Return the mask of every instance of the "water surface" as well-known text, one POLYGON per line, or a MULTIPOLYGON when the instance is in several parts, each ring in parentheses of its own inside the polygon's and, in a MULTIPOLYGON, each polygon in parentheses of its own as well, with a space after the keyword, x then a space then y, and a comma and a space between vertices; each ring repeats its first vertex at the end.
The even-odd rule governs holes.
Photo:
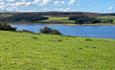
POLYGON ((12 24, 12 26, 17 27, 18 30, 23 30, 23 29, 35 32, 40 32, 40 29, 46 26, 50 27, 51 28, 59 30, 63 35, 76 36, 92 37, 99 38, 110 38, 115 39, 115 26, 80 26, 76 25, 72 26, 62 25, 50 24, 52 25, 46 24, 12 24))

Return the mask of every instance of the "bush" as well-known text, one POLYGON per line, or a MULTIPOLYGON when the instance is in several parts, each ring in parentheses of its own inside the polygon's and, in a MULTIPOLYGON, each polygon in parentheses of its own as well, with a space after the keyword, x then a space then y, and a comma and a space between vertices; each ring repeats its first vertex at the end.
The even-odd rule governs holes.
POLYGON ((33 33, 35 32, 31 31, 23 29, 24 30, 19 30, 16 32, 24 32, 29 33, 33 33))
POLYGON ((113 20, 111 19, 106 19, 102 20, 102 23, 113 23, 113 20))
POLYGON ((91 23, 101 23, 101 20, 99 19, 92 19, 91 23))
POLYGON ((16 31, 16 28, 11 26, 12 25, 10 25, 6 23, 0 23, 0 30, 12 31, 16 31))
POLYGON ((87 24, 91 22, 92 18, 86 17, 70 17, 69 20, 73 20, 78 24, 87 24))
POLYGON ((43 29, 40 29, 40 33, 51 34, 57 34, 62 35, 58 30, 52 29, 48 27, 44 27, 43 29))
POLYGON ((85 41, 94 41, 91 39, 85 39, 85 41))
POLYGON ((113 20, 112 19, 108 19, 107 22, 109 23, 113 23, 113 20))

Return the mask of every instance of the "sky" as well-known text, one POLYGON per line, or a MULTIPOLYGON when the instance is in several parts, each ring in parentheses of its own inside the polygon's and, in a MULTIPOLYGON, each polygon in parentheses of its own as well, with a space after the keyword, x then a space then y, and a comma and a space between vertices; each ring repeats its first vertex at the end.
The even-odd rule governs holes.
POLYGON ((115 0, 0 0, 0 12, 41 12, 56 11, 71 12, 71 11, 76 12, 91 12, 106 13, 115 13, 115 0))

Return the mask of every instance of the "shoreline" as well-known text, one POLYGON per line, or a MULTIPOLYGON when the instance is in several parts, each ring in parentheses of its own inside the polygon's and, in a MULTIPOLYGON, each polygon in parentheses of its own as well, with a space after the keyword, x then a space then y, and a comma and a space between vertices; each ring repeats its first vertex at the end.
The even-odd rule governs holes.
POLYGON ((28 22, 23 22, 25 23, 21 22, 16 22, 14 23, 8 23, 11 24, 26 24, 24 25, 31 24, 40 24, 53 25, 60 25, 73 26, 115 26, 115 23, 110 24, 112 23, 101 23, 89 24, 80 24, 68 23, 46 23, 42 22, 44 23, 40 22, 32 22, 34 23, 28 22))
POLYGON ((23 33, 27 34, 40 35, 44 35, 51 36, 55 36, 68 37, 76 38, 76 37, 80 38, 89 39, 102 40, 106 40, 115 41, 115 39, 113 38, 99 38, 95 37, 83 36, 76 36, 66 35, 62 35, 52 34, 48 34, 38 33, 34 33, 24 32, 12 31, 8 31, 0 30, 0 32, 4 32, 17 33, 23 33))

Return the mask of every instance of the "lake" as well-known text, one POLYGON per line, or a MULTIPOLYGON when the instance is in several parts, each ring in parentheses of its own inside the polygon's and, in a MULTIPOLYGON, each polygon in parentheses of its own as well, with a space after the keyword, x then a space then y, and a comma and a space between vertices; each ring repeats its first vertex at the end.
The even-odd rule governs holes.
POLYGON ((23 30, 23 29, 35 32, 40 32, 40 29, 46 26, 50 27, 51 28, 59 30, 63 35, 74 36, 79 36, 88 37, 103 38, 108 38, 115 39, 115 26, 88 26, 76 25, 72 26, 64 25, 59 24, 61 25, 57 24, 58 25, 54 24, 10 24, 14 27, 17 27, 18 30, 23 30))

